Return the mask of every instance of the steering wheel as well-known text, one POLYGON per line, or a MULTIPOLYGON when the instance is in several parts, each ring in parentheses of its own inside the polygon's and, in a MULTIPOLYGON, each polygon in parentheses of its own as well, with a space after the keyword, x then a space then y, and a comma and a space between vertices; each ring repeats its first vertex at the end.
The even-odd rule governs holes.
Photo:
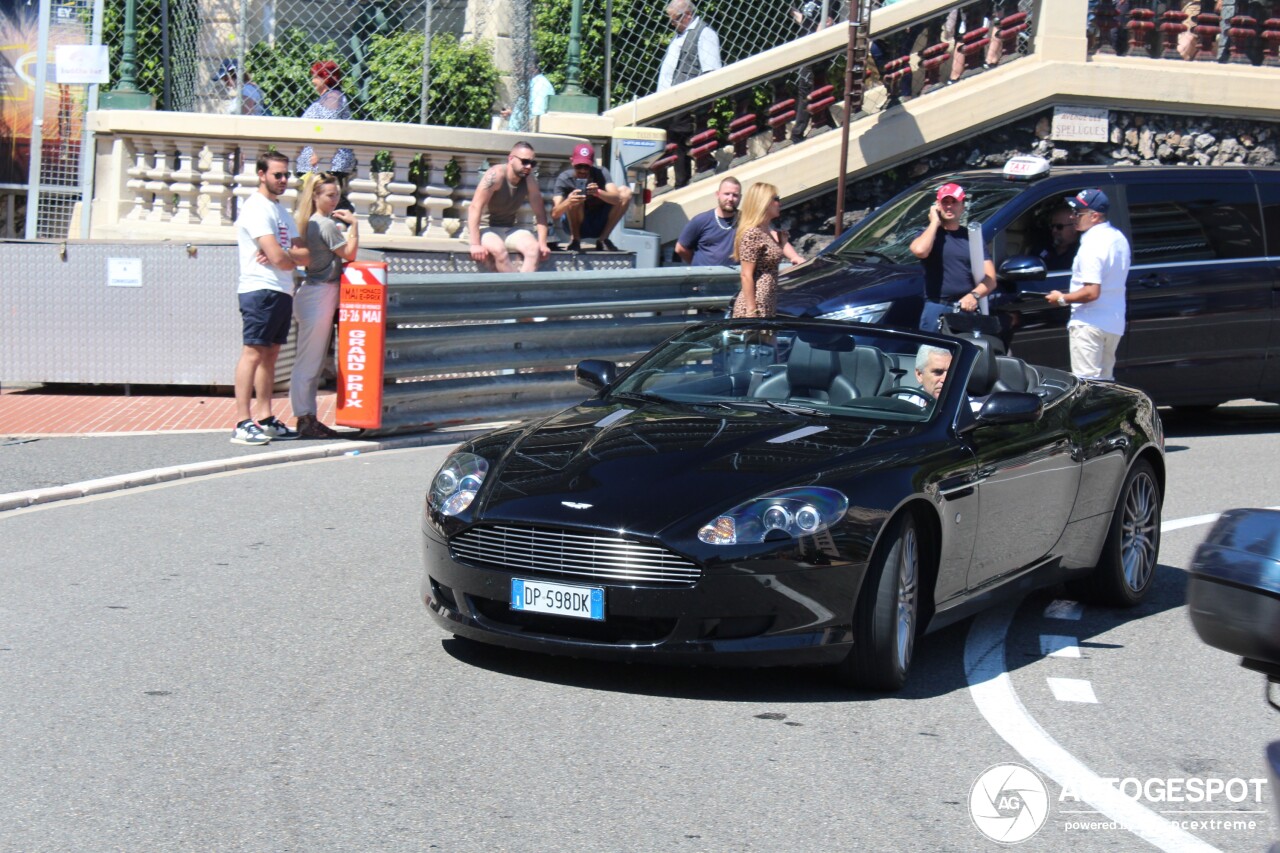
POLYGON ((913 402, 919 401, 923 409, 935 403, 935 399, 921 389, 909 386, 897 386, 885 392, 881 395, 897 399, 904 399, 913 402))

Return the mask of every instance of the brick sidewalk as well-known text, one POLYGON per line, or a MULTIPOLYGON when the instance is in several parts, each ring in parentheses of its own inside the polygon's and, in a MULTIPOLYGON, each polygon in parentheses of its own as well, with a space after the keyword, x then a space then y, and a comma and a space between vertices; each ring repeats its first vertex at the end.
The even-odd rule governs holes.
MULTIPOLYGON (((235 422, 235 402, 232 396, 165 395, 147 394, 126 396, 121 393, 51 393, 45 388, 0 390, 0 435, 9 436, 41 435, 80 435, 232 430, 235 422)), ((322 392, 318 397, 318 417, 326 423, 333 425, 336 394, 322 392)), ((273 396, 273 413, 291 425, 295 419, 286 393, 273 396)))

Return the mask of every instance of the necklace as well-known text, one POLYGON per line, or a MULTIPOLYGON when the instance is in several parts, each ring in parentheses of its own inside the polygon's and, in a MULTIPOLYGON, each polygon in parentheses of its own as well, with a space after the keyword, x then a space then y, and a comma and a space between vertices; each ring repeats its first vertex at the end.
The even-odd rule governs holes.
POLYGON ((735 224, 734 220, 725 220, 729 223, 725 225, 718 214, 713 213, 714 220, 721 230, 726 231, 733 230, 735 224))

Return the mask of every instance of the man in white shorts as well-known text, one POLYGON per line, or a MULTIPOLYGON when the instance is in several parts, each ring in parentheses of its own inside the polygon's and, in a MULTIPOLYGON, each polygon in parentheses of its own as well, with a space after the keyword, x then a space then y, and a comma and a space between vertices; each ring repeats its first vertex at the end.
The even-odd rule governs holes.
POLYGON ((1075 196, 1065 200, 1076 216, 1075 227, 1081 234, 1072 270, 1069 293, 1053 290, 1045 296, 1049 303, 1073 309, 1068 331, 1072 373, 1083 378, 1113 381, 1117 347, 1124 333, 1126 314, 1126 286, 1131 260, 1130 245, 1125 236, 1108 221, 1109 199, 1100 189, 1085 189, 1075 196))
POLYGON ((481 178, 468 211, 468 230, 471 259, 499 272, 514 272, 508 252, 519 252, 523 258, 520 272, 535 272, 539 263, 550 258, 547 216, 538 185, 533 173, 537 163, 532 145, 520 141, 510 150, 507 163, 489 168, 481 178), (526 203, 530 205, 535 219, 537 235, 516 223, 517 212, 526 203))

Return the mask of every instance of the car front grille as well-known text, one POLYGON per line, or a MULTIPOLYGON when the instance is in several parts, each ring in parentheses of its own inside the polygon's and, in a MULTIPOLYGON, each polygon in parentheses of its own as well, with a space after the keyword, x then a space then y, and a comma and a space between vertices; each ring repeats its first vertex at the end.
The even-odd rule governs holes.
POLYGON ((644 544, 619 537, 597 535, 560 529, 506 525, 481 525, 468 530, 451 541, 451 547, 455 557, 504 569, 578 580, 634 582, 677 585, 688 585, 698 580, 701 571, 698 566, 660 546, 644 544))

